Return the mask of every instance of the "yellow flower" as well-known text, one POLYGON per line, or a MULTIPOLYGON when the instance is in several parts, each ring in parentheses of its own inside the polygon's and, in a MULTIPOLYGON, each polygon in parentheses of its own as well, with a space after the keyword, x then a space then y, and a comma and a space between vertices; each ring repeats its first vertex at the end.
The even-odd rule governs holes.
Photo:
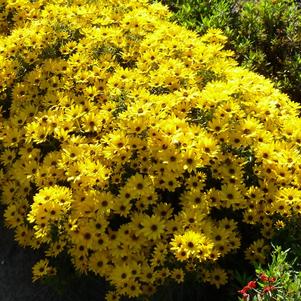
POLYGON ((109 291, 111 292, 106 293, 105 300, 108 301, 118 301, 120 300, 120 296, 119 293, 118 293, 114 291, 109 291))
POLYGON ((3 165, 8 165, 12 164, 12 163, 16 157, 16 151, 8 149, 9 150, 5 150, 2 154, 1 153, 0 160, 3 165))
POLYGON ((272 213, 280 213, 282 216, 287 217, 291 216, 292 212, 291 211, 291 207, 289 203, 285 200, 283 199, 279 199, 281 200, 278 200, 272 204, 271 209, 272 213))
POLYGON ((18 243, 20 246, 24 247, 31 246, 30 242, 33 240, 34 233, 33 230, 26 225, 18 225, 15 231, 15 239, 18 243))
POLYGON ((224 202, 225 200, 225 207, 229 207, 228 208, 232 206, 235 210, 238 206, 238 208, 244 208, 246 203, 246 202, 240 191, 233 185, 228 185, 226 184, 222 186, 221 194, 221 198, 224 202))
POLYGON ((127 193, 130 193, 132 199, 134 198, 138 198, 142 196, 149 195, 149 191, 152 186, 153 186, 151 180, 148 176, 144 176, 139 173, 136 173, 128 179, 123 189, 127 191, 127 193))
POLYGON ((15 228, 22 225, 23 223, 23 216, 18 211, 18 207, 15 205, 17 204, 10 204, 10 205, 6 207, 4 214, 5 223, 7 227, 11 228, 15 228))
POLYGON ((174 252, 175 258, 180 261, 185 261, 189 259, 190 258, 190 254, 189 253, 185 248, 181 247, 179 248, 175 251, 174 252))
POLYGON ((167 251, 167 246, 163 243, 158 243, 155 248, 151 260, 151 266, 154 267, 163 266, 167 258, 168 250, 167 251))
POLYGON ((32 278, 33 282, 34 282, 46 276, 51 276, 55 275, 56 271, 54 267, 49 266, 49 261, 46 259, 42 259, 35 264, 32 269, 32 278))
POLYGON ((153 210, 154 214, 158 216, 161 216, 161 218, 167 220, 171 218, 173 213, 173 209, 171 205, 172 204, 164 203, 157 203, 156 207, 153 210))
POLYGON ((209 204, 205 197, 201 194, 200 190, 196 189, 191 189, 193 190, 188 190, 180 196, 181 204, 185 207, 189 208, 189 207, 193 208, 198 209, 200 213, 207 214, 209 213, 209 204))
POLYGON ((184 282, 184 278, 185 274, 183 270, 179 268, 174 268, 176 269, 171 270, 171 278, 177 282, 179 284, 183 282, 184 282))
POLYGON ((133 279, 133 277, 131 273, 131 269, 129 265, 125 264, 121 265, 119 265, 114 267, 109 277, 110 281, 115 285, 117 286, 121 286, 125 283, 126 283, 131 279, 133 279))
POLYGON ((195 149, 189 149, 184 152, 181 153, 182 157, 182 162, 184 163, 183 168, 186 171, 191 172, 196 170, 197 168, 202 166, 203 162, 201 153, 199 152, 195 149))
POLYGON ((259 220, 255 212, 253 211, 255 210, 248 209, 250 210, 245 210, 243 213, 243 222, 247 223, 248 224, 253 224, 253 225, 257 223, 258 221, 259 223, 259 220))
POLYGON ((276 230, 277 229, 282 229, 286 226, 285 222, 281 220, 277 220, 275 223, 276 230))
POLYGON ((199 245, 203 243, 204 237, 197 233, 192 231, 187 231, 183 236, 183 248, 185 248, 188 252, 189 254, 194 255, 198 252, 199 245))
POLYGON ((125 294, 129 296, 131 298, 137 297, 142 294, 141 285, 137 280, 131 279, 126 283, 127 285, 123 287, 120 291, 121 294, 125 294))
POLYGON ((245 250, 245 258, 251 262, 252 263, 257 263, 264 264, 266 260, 268 253, 270 249, 270 246, 266 244, 266 243, 263 239, 259 239, 255 241, 245 250))
POLYGON ((165 228, 165 224, 163 220, 158 216, 154 215, 151 216, 145 215, 144 220, 143 218, 142 225, 143 227, 140 232, 142 234, 149 239, 157 240, 160 239, 161 235, 163 235, 165 228))
MULTIPOLYGON (((202 242, 199 246, 198 251, 195 256, 200 262, 201 262, 205 261, 209 259, 213 260, 212 254, 215 254, 212 252, 216 251, 214 249, 214 244, 212 240, 210 238, 204 237, 203 241, 202 242)), ((217 255, 220 256, 220 253, 217 255)))
POLYGON ((213 285, 214 285, 218 288, 220 288, 220 286, 224 285, 228 282, 228 278, 227 274, 224 269, 220 268, 221 267, 217 267, 215 268, 209 272, 209 278, 208 282, 213 285))
POLYGON ((181 218, 181 226, 185 228, 187 228, 187 227, 193 230, 198 229, 199 229, 203 222, 206 217, 207 214, 201 210, 200 210, 195 206, 189 206, 189 203, 188 206, 186 205, 181 212, 180 216, 181 218))
POLYGON ((233 231, 237 229, 237 222, 235 220, 226 218, 224 218, 218 221, 218 223, 219 227, 223 228, 228 231, 233 231))
POLYGON ((132 206, 130 198, 116 198, 113 209, 114 211, 114 213, 118 214, 121 216, 127 217, 129 214, 132 206))
POLYGON ((57 240, 59 241, 56 241, 52 244, 50 245, 48 249, 45 253, 46 256, 51 257, 56 257, 65 249, 66 245, 66 241, 61 240, 57 240))
POLYGON ((109 259, 108 254, 107 254, 103 251, 96 251, 96 252, 92 254, 89 258, 89 267, 92 272, 93 272, 97 275, 104 276, 102 277, 106 276, 109 271, 108 263, 109 259))

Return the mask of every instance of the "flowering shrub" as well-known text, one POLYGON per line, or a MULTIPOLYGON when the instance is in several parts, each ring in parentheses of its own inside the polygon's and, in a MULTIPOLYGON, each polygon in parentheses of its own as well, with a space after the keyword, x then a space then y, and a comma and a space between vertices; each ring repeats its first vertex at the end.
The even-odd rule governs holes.
POLYGON ((290 250, 283 251, 280 246, 273 249, 271 262, 267 267, 263 268, 262 266, 257 267, 256 271, 258 276, 256 280, 249 281, 242 289, 238 291, 239 295, 241 296, 240 300, 257 301, 288 300, 300 300, 301 295, 300 291, 301 277, 300 267, 295 265, 297 258, 291 262, 286 258, 290 250))
POLYGON ((1 133, 1 202, 6 208, 4 216, 7 226, 14 229, 16 241, 22 246, 45 250, 45 257, 33 267, 33 281, 55 273, 55 258, 67 253, 78 273, 92 272, 106 279, 113 287, 106 300, 117 300, 121 296, 137 297, 150 295, 168 279, 181 284, 190 271, 194 271, 200 280, 219 287, 227 282, 228 272, 223 265, 224 256, 235 258, 235 252, 245 252, 246 260, 264 263, 269 250, 268 243, 273 234, 274 216, 286 218, 299 214, 301 206, 300 190, 301 164, 299 149, 301 141, 301 122, 297 105, 273 86, 269 80, 238 66, 231 57, 232 52, 222 50, 226 39, 219 30, 211 30, 202 37, 169 21, 170 12, 160 4, 150 4, 145 0, 69 1, 37 1, 16 0, 1 2, 0 74, 1 80, 0 95, 2 106, 1 133))

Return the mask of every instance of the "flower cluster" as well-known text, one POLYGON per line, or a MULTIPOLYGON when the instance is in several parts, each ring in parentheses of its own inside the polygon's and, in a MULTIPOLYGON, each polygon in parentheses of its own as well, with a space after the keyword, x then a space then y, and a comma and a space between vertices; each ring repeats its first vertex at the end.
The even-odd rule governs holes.
POLYGON ((51 266, 52 258, 68 253, 76 270, 82 273, 92 272, 107 279, 115 290, 107 295, 107 300, 116 300, 121 296, 137 297, 150 295, 169 278, 180 283, 191 270, 201 275, 201 279, 218 287, 227 281, 227 273, 219 261, 226 255, 230 256, 241 248, 240 224, 259 229, 260 236, 246 251, 246 259, 263 262, 268 239, 273 235, 273 216, 288 218, 301 212, 301 160, 299 149, 301 142, 301 120, 298 116, 300 107, 275 89, 270 81, 238 66, 231 57, 232 52, 222 50, 225 37, 217 30, 211 30, 202 37, 169 21, 170 12, 158 2, 151 5, 145 0, 69 1, 59 0, 47 1, 11 0, 0 2, 1 22, 0 50, 1 152, 1 202, 6 208, 4 216, 7 226, 14 229, 16 239, 20 245, 46 249, 45 258, 34 270, 34 280, 54 270, 51 266))
POLYGON ((242 300, 249 300, 247 301, 256 300, 274 300, 273 295, 274 292, 277 291, 277 286, 275 285, 276 279, 275 277, 269 277, 264 274, 262 274, 258 276, 258 280, 257 281, 253 280, 248 282, 248 284, 238 291, 242 296, 242 300))

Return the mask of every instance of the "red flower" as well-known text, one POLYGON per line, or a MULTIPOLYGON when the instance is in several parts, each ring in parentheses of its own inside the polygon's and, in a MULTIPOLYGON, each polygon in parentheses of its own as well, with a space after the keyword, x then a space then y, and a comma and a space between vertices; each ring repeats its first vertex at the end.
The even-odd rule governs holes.
POLYGON ((257 282, 255 281, 250 281, 247 285, 243 287, 244 288, 238 291, 238 292, 242 294, 244 298, 248 297, 249 295, 246 293, 250 290, 254 288, 256 288, 257 284, 257 282), (246 295, 248 296, 245 296, 246 295))
POLYGON ((257 282, 255 281, 250 281, 247 285, 247 286, 249 289, 256 288, 257 284, 257 282))
POLYGON ((269 280, 268 276, 264 275, 266 274, 261 274, 260 276, 260 280, 264 282, 270 281, 269 280))
POLYGON ((271 285, 272 286, 266 286, 263 288, 263 292, 266 293, 270 292, 277 289, 275 286, 271 285))
POLYGON ((243 294, 243 295, 247 293, 248 289, 249 288, 245 286, 244 288, 238 291, 239 293, 243 294))
POLYGON ((272 283, 274 283, 276 280, 276 278, 274 277, 269 277, 268 281, 272 283))
POLYGON ((249 296, 250 296, 247 292, 249 288, 246 286, 243 288, 244 289, 237 291, 242 294, 242 296, 243 300, 247 300, 249 296))

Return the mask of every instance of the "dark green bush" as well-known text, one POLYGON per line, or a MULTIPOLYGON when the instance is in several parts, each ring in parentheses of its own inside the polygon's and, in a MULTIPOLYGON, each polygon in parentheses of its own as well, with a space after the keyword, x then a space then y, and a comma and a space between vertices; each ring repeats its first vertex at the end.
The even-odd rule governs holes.
POLYGON ((195 29, 201 34, 205 33, 208 28, 220 28, 229 38, 228 47, 236 52, 236 59, 244 66, 271 78, 282 91, 286 93, 295 101, 301 102, 301 8, 300 1, 288 0, 185 0, 162 0, 163 3, 169 5, 175 13, 174 20, 191 29, 195 29))

